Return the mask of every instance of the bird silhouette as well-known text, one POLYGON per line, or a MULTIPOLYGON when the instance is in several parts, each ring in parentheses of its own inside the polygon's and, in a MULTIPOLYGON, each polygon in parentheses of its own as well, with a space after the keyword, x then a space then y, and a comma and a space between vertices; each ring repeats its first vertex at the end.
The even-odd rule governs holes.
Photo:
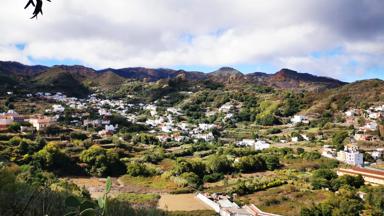
MULTIPOLYGON (((31 19, 36 18, 37 18, 37 17, 40 12, 43 16, 43 9, 42 11, 43 4, 43 0, 36 0, 36 4, 34 1, 34 0, 29 0, 27 4, 24 8, 25 9, 27 9, 31 4, 34 8, 35 7, 33 14, 33 17, 32 15, 31 19)), ((46 0, 49 2, 51 2, 51 0, 46 0)))

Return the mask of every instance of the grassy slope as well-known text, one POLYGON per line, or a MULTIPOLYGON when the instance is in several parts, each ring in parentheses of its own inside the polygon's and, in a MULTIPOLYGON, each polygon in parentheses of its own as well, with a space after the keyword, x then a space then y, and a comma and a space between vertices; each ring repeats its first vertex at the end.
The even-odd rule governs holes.
POLYGON ((118 75, 112 72, 106 72, 97 76, 95 79, 91 80, 90 81, 92 85, 100 87, 101 89, 110 90, 115 90, 119 88, 126 80, 125 78, 118 75))
POLYGON ((312 104, 306 113, 321 113, 325 110, 329 109, 333 110, 342 111, 351 107, 360 107, 364 108, 370 105, 380 102, 384 102, 384 81, 374 79, 376 80, 368 80, 360 81, 343 86, 339 88, 329 90, 319 94, 312 93, 308 94, 307 98, 312 104))
POLYGON ((82 97, 88 94, 89 90, 78 80, 70 73, 60 69, 54 68, 43 73, 39 75, 33 79, 34 85, 35 83, 38 89, 44 91, 60 91, 65 93, 71 96, 77 96, 82 97))

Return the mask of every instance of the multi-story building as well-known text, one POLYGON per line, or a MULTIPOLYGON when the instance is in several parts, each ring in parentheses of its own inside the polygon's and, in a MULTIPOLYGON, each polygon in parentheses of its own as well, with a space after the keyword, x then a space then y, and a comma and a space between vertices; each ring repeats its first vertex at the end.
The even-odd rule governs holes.
POLYGON ((340 161, 348 164, 357 166, 361 166, 364 164, 363 155, 363 154, 358 151, 357 147, 347 147, 347 145, 343 151, 341 151, 337 152, 337 157, 336 159, 340 161))

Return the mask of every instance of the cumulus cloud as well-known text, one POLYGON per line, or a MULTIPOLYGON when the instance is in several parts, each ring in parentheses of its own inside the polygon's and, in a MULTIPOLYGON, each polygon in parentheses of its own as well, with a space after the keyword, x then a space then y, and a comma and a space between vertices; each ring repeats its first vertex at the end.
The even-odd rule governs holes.
POLYGON ((95 68, 140 66, 155 67, 172 67, 176 65, 216 66, 249 64, 258 65, 267 62, 279 67, 289 67, 305 72, 341 78, 351 74, 357 78, 370 68, 384 68, 384 2, 380 0, 253 0, 161 0, 116 0, 112 1, 90 0, 56 0, 51 3, 46 3, 44 9, 45 14, 37 20, 29 20, 30 13, 23 11, 24 0, 2 0, 2 6, 0 10, 1 39, 0 44, 0 58, 4 60, 17 60, 26 63, 34 63, 30 59, 63 61, 72 60, 95 68), (316 52, 324 52, 340 47, 342 52, 336 55, 312 56, 316 52), (15 44, 25 44, 25 49, 16 49, 15 44))

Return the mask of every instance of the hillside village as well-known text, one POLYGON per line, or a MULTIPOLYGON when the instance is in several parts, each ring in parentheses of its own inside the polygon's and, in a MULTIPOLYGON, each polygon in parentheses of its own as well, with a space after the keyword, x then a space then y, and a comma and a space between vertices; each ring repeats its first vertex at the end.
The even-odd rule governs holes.
MULTIPOLYGON (((156 211, 186 215, 296 215, 314 211, 318 206, 328 202, 340 202, 339 190, 353 194, 351 202, 365 203, 369 206, 374 205, 360 195, 378 196, 380 185, 384 185, 384 145, 384 105, 383 100, 371 101, 367 104, 361 105, 345 101, 345 96, 333 95, 319 99, 310 92, 288 89, 276 89, 247 83, 239 89, 238 80, 225 84, 202 80, 186 80, 184 76, 152 82, 125 80, 119 89, 95 85, 89 86, 89 94, 81 96, 60 91, 45 91, 40 88, 29 90, 15 88, 2 91, 0 97, 0 158, 7 167, 17 166, 24 181, 33 181, 32 170, 37 169, 38 175, 48 176, 53 193, 59 190, 68 190, 80 198, 84 198, 83 193, 89 194, 87 199, 97 198, 103 193, 105 180, 108 176, 112 177, 111 198, 116 201, 126 200, 130 209, 156 209, 156 211), (321 111, 312 111, 323 107, 319 102, 330 104, 321 111)), ((332 90, 323 94, 332 94, 332 90)))

